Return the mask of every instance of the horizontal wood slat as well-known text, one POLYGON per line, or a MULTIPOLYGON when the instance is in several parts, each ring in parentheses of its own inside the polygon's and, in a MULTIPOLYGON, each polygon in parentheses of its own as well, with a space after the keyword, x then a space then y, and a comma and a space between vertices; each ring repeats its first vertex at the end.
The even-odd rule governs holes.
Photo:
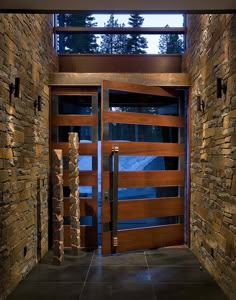
POLYGON ((51 117, 51 126, 97 126, 97 116, 95 115, 53 115, 51 117))
POLYGON ((69 96, 97 96, 98 93, 97 88, 98 87, 93 87, 75 86, 55 86, 51 88, 51 95, 64 96, 68 95, 69 96))
MULTIPOLYGON (((93 198, 79 198, 80 204, 79 203, 80 209, 80 215, 83 216, 97 216, 97 200, 93 198)), ((64 216, 70 216, 70 198, 68 197, 64 197, 64 216)))
MULTIPOLYGON (((148 199, 130 200, 124 200, 118 201, 118 220, 126 220, 143 218, 147 218, 169 216, 178 216, 184 214, 184 199, 181 197, 173 197, 169 198, 148 199)), ((102 212, 103 210, 102 219, 103 223, 112 221, 111 220, 110 202, 104 202, 102 205, 102 212)))
POLYGON ((166 97, 177 97, 179 93, 175 93, 175 91, 170 91, 160 87, 150 86, 132 83, 123 82, 115 81, 103 80, 102 85, 102 89, 107 89, 123 91, 129 92, 140 93, 144 94, 161 96, 166 97))
POLYGON ((103 155, 110 155, 112 151, 113 145, 118 145, 119 149, 119 155, 126 155, 126 156, 130 155, 136 156, 140 155, 153 156, 166 156, 175 157, 184 156, 184 144, 170 143, 163 143, 135 142, 122 142, 116 141, 118 142, 110 141, 103 141, 102 146, 103 155))
MULTIPOLYGON (((97 143, 79 143, 78 148, 79 155, 87 155, 96 156, 97 154, 97 143)), ((59 143, 52 142, 51 144, 51 148, 54 149, 62 149, 63 155, 68 156, 69 154, 69 143, 63 142, 57 142, 59 143)))
MULTIPOLYGON (((79 186, 97 186, 97 171, 79 171, 79 186)), ((69 171, 65 170, 64 169, 63 176, 63 186, 69 186, 69 171)))
MULTIPOLYGON (((181 73, 181 70, 178 71, 158 70, 159 66, 161 62, 157 62, 150 64, 146 60, 149 55, 142 58, 144 60, 146 68, 151 68, 151 70, 142 70, 140 73, 140 66, 139 55, 130 56, 126 59, 132 59, 136 62, 134 66, 137 70, 127 70, 124 74, 117 68, 118 62, 120 66, 120 55, 118 56, 116 65, 111 65, 109 61, 113 61, 114 56, 110 55, 108 64, 112 66, 112 68, 116 69, 115 73, 112 71, 102 70, 102 75, 100 70, 104 64, 97 64, 92 61, 94 68, 97 67, 98 71, 85 70, 87 65, 91 60, 100 61, 100 55, 94 58, 94 54, 87 56, 87 60, 84 61, 84 55, 74 55, 71 59, 71 54, 67 57, 61 56, 59 60, 65 59, 64 63, 61 62, 65 70, 61 69, 61 72, 49 74, 49 84, 53 89, 61 86, 64 88, 69 89, 74 86, 101 86, 103 80, 115 80, 130 83, 136 83, 151 86, 174 87, 187 87, 191 86, 191 81, 188 73, 181 73), (81 69, 81 63, 85 65, 82 71, 81 69), (69 67, 68 65, 68 60, 72 61, 69 67)), ((165 59, 169 60, 174 55, 165 55, 165 59)), ((182 69, 178 65, 175 69, 182 69)), ((151 60, 153 61, 153 56, 151 56, 151 60)), ((107 61, 104 56, 103 60, 107 61)), ((125 67, 123 63, 121 67, 125 67)), ((181 60, 179 64, 181 66, 181 60)), ((171 67, 173 64, 171 61, 171 67)))
MULTIPOLYGON (((118 184, 119 188, 136 187, 155 187, 178 186, 184 186, 184 171, 174 170, 162 170, 160 171, 120 171, 118 177, 118 184)), ((103 189, 110 189, 110 177, 112 173, 108 171, 103 171, 102 181, 103 189)))
MULTIPOLYGON (((97 246, 97 226, 89 226, 84 225, 80 226, 80 233, 81 243, 81 247, 87 247, 96 248, 97 246)), ((67 247, 71 247, 70 229, 70 225, 64 225, 64 246, 67 247)))
POLYGON ((59 26, 53 28, 53 32, 56 33, 85 33, 90 34, 88 33, 107 34, 114 34, 112 33, 121 34, 133 33, 138 34, 167 34, 171 33, 176 34, 185 34, 186 32, 186 28, 184 27, 135 27, 137 28, 129 27, 74 27, 70 26, 64 27, 59 27, 59 26))
MULTIPOLYGON (((149 249, 167 246, 182 245, 184 242, 184 224, 174 224, 172 225, 168 225, 155 227, 123 230, 118 231, 118 246, 116 252, 122 252, 134 250, 145 249, 149 249)), ((102 241, 103 248, 102 249, 102 254, 107 254, 112 253, 111 244, 111 232, 103 232, 102 241)))
POLYGON ((184 118, 182 117, 163 115, 154 115, 142 113, 122 112, 118 112, 104 111, 103 114, 103 122, 106 123, 115 123, 136 124, 158 126, 174 127, 183 128, 184 126, 184 118))

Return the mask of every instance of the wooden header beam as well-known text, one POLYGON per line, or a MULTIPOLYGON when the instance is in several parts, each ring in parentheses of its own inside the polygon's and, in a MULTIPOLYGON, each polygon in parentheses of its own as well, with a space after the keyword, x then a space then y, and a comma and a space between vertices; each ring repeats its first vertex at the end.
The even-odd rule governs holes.
POLYGON ((143 84, 151 86, 174 87, 187 87, 191 86, 189 74, 185 73, 153 73, 151 74, 145 73, 87 73, 50 73, 49 84, 51 86, 101 86, 103 80, 112 80, 116 81, 143 84))
POLYGON ((0 1, 0 11, 27 12, 58 12, 62 11, 66 12, 73 11, 85 11, 93 13, 115 12, 117 13, 121 12, 129 13, 133 12, 150 13, 156 12, 169 13, 171 12, 176 13, 195 13, 218 12, 229 12, 236 11, 236 0, 197 0, 180 0, 176 1, 172 0, 167 0, 163 1, 159 0, 129 0, 131 1, 123 0, 116 1, 104 0, 99 1, 95 0, 86 1, 64 0, 42 0, 38 1, 26 0, 8 0, 6 1, 0 1))
POLYGON ((85 33, 90 34, 88 33, 105 34, 127 34, 131 33, 142 34, 171 34, 169 33, 178 34, 185 34, 186 32, 186 28, 184 27, 175 27, 177 28, 171 27, 161 27, 163 28, 155 27, 139 27, 135 28, 131 27, 82 27, 54 27, 53 31, 55 32, 53 33, 70 33, 76 34, 85 33))

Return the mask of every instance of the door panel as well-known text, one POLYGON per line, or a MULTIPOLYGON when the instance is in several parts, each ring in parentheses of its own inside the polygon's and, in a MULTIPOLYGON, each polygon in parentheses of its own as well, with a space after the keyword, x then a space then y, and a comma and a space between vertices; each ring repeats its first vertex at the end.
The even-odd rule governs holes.
POLYGON ((64 247, 71 247, 70 234, 70 211, 69 184, 68 161, 69 150, 68 137, 68 132, 78 132, 80 141, 78 148, 79 152, 79 160, 89 157, 91 163, 83 170, 79 170, 80 182, 80 223, 81 225, 80 229, 81 247, 92 247, 96 248, 98 245, 98 230, 97 226, 98 204, 97 205, 98 197, 97 163, 98 139, 98 132, 97 128, 98 124, 98 94, 96 88, 85 88, 73 87, 69 88, 53 87, 51 91, 52 92, 51 123, 51 149, 62 149, 64 161, 64 174, 63 178, 64 202, 64 247))
POLYGON ((157 126, 178 127, 184 127, 184 118, 182 117, 168 116, 156 115, 152 115, 143 113, 115 112, 105 111, 103 115, 103 122, 106 123, 115 123, 136 124, 148 125, 157 126))
POLYGON ((184 172, 183 168, 184 148, 183 134, 184 126, 184 118, 180 114, 181 100, 178 98, 179 94, 174 91, 134 84, 106 81, 102 85, 101 118, 101 136, 102 154, 101 158, 102 202, 102 250, 103 254, 181 244, 184 240, 184 226, 182 222, 184 211, 184 198, 182 194, 184 187, 184 172), (121 103, 114 95, 118 90, 121 97, 121 103), (133 166, 129 166, 129 160, 133 159, 133 166), (119 166, 117 174, 115 169, 119 166))
MULTIPOLYGON (((167 225, 155 227, 123 230, 118 230, 118 246, 115 252, 124 252, 133 250, 148 249, 156 248, 166 246, 179 245, 183 243, 183 238, 184 224, 174 224, 172 225, 167 225)), ((108 254, 114 251, 112 245, 112 236, 110 231, 106 231, 108 232, 103 232, 102 239, 102 250, 103 254, 108 254)))
MULTIPOLYGON (((172 157, 177 156, 184 156, 184 145, 182 144, 170 143, 155 143, 153 142, 150 148, 150 143, 146 142, 119 142, 121 141, 115 143, 119 146, 119 155, 127 155, 125 156, 133 155, 137 155, 144 156, 142 155, 157 156, 164 156, 168 157, 168 156, 172 157)), ((109 156, 111 152, 114 142, 110 141, 103 141, 103 155, 109 156)))
MULTIPOLYGON (((184 214, 184 199, 181 197, 168 197, 170 198, 149 199, 127 200, 123 200, 119 203, 118 208, 118 220, 124 220, 144 218, 160 217, 167 216, 178 216, 184 214)), ((111 222, 111 210, 110 203, 104 203, 103 210, 103 222, 111 222)))
MULTIPOLYGON (((157 187, 180 186, 184 186, 184 171, 173 171, 169 170, 167 171, 119 171, 118 176, 118 184, 119 188, 146 187, 157 187)), ((103 171, 102 177, 103 181, 103 187, 108 190, 111 186, 111 171, 103 171)))

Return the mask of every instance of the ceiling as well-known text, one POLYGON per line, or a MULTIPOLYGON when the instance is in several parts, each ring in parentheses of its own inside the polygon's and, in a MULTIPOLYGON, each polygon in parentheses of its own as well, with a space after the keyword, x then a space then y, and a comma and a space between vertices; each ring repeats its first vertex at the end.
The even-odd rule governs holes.
POLYGON ((88 11, 93 13, 114 12, 126 12, 128 13, 136 11, 144 13, 158 12, 169 13, 173 12, 176 13, 204 13, 211 12, 213 13, 236 12, 236 0, 163 0, 128 0, 120 0, 116 1, 110 0, 89 0, 85 1, 71 0, 42 0, 38 1, 30 0, 4 0, 0 2, 0 12, 38 12, 81 11, 88 11))

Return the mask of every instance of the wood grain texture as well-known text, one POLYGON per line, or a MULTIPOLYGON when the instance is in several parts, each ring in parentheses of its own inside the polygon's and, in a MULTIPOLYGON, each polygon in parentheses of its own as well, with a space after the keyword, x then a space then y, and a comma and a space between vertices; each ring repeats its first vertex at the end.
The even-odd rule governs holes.
POLYGON ((104 111, 103 116, 103 122, 108 123, 116 123, 135 124, 157 126, 175 127, 182 128, 184 127, 184 118, 182 117, 163 115, 154 115, 142 113, 122 112, 108 111, 104 111))
POLYGON ((104 80, 102 83, 102 87, 103 89, 114 90, 130 92, 145 94, 152 95, 167 97, 176 97, 179 95, 173 90, 174 91, 165 90, 164 88, 160 87, 149 86, 140 84, 131 83, 116 81, 104 80))
POLYGON ((97 96, 98 92, 96 87, 76 86, 68 86, 70 87, 64 86, 55 86, 51 88, 51 95, 66 96, 97 96))
MULTIPOLYGON (((81 243, 81 247, 93 248, 97 248, 97 226, 89 226, 83 225, 81 226, 80 227, 80 233, 81 243)), ((70 225, 64 225, 64 247, 71 247, 70 229, 70 225)))
MULTIPOLYGON (((74 86, 101 86, 103 80, 114 80, 118 81, 131 83, 144 84, 150 86, 175 87, 191 87, 191 82, 189 74, 185 73, 177 72, 167 72, 165 69, 165 74, 163 71, 158 73, 156 69, 154 71, 154 66, 152 63, 152 69, 148 71, 144 72, 134 71, 128 71, 124 73, 119 72, 118 69, 114 72, 110 72, 106 71, 101 73, 101 70, 90 72, 92 71, 83 71, 83 73, 75 73, 71 71, 56 73, 51 73, 49 76, 49 85, 53 88, 52 90, 53 92, 55 87, 67 88, 68 89, 74 86)), ((138 59, 137 62, 137 66, 139 66, 138 59)))
POLYGON ((97 116, 93 115, 88 116, 82 115, 52 115, 51 120, 51 126, 97 126, 97 116))
POLYGON ((141 34, 161 34, 165 33, 166 34, 170 33, 181 34, 185 34, 187 29, 184 27, 135 27, 137 28, 131 27, 79 27, 73 26, 60 27, 58 26, 53 28, 53 32, 56 33, 84 33, 109 34, 126 34, 130 33, 141 34))
MULTIPOLYGON (((122 73, 126 72, 131 73, 182 73, 182 54, 160 55, 147 55, 137 54, 139 55, 132 54, 126 55, 118 54, 120 55, 108 54, 78 54, 60 54, 59 57, 59 68, 60 72, 92 73, 107 73, 105 72, 114 73, 122 73)), ((100 74, 100 79, 105 79, 102 74, 100 74)), ((115 78, 111 77, 111 80, 116 80, 115 78)))
MULTIPOLYGON (((119 188, 124 188, 131 187, 135 188, 142 187, 155 187, 180 186, 184 186, 184 171, 178 170, 168 170, 162 171, 120 171, 118 175, 118 184, 119 188)), ((110 189, 110 178, 112 173, 108 171, 104 171, 102 174, 102 183, 103 189, 110 189)))
MULTIPOLYGON (((124 200, 118 201, 118 220, 126 220, 143 218, 147 218, 169 216, 178 216, 184 214, 184 199, 181 197, 172 197, 168 198, 149 199, 129 200, 124 200)), ((111 211, 110 207, 111 203, 109 202, 103 202, 102 207, 102 221, 103 223, 111 221, 111 211)))
POLYGON ((167 225, 155 227, 134 229, 122 230, 118 231, 118 246, 116 250, 112 252, 111 245, 111 232, 103 232, 102 239, 102 254, 108 254, 118 252, 123 252, 135 250, 146 249, 150 249, 167 246, 182 245, 184 242, 184 228, 183 224, 175 224, 171 225, 167 225))
MULTIPOLYGON (((113 145, 118 145, 119 149, 119 155, 141 156, 145 155, 156 156, 166 156, 175 157, 184 156, 184 144, 170 143, 158 143, 140 142, 122 142, 116 141, 118 142, 110 141, 103 141, 102 148, 103 155, 107 155, 106 156, 110 155, 112 151, 113 145)), ((60 148, 55 147, 53 148, 58 149, 62 149, 59 147, 60 148)))
MULTIPOLYGON (((97 200, 93 198, 86 198, 80 197, 79 199, 80 201, 80 205, 79 203, 80 209, 80 215, 83 216, 97 216, 97 200)), ((64 216, 70 216, 70 202, 69 198, 65 197, 64 198, 64 216)))
MULTIPOLYGON (((79 185, 82 186, 97 186, 97 171, 79 171, 79 185)), ((63 175, 63 186, 69 186, 69 172, 66 170, 64 170, 63 175)))
MULTIPOLYGON (((97 154, 97 143, 79 143, 79 155, 87 155, 96 156, 97 154)), ((66 142, 57 142, 59 143, 52 142, 51 144, 51 148, 54 149, 62 149, 63 155, 64 156, 68 156, 69 152, 69 144, 66 142)))

